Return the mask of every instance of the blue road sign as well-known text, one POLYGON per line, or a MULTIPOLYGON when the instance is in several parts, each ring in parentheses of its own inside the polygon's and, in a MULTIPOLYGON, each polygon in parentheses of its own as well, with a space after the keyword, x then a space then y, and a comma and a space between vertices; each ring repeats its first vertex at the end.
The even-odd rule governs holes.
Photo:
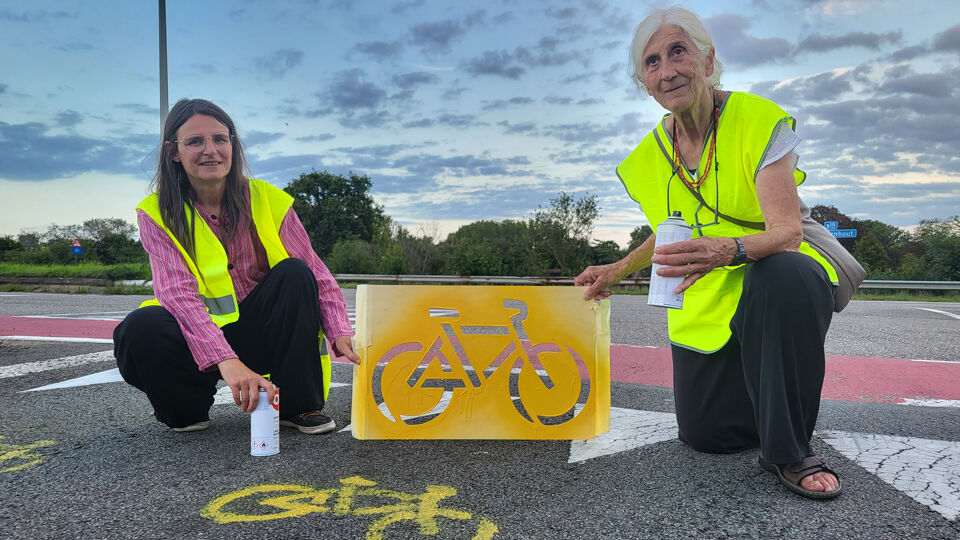
POLYGON ((857 229, 834 229, 830 230, 831 234, 836 238, 857 238, 857 229))
POLYGON ((838 222, 836 221, 825 221, 823 225, 827 229, 833 231, 838 229, 838 222))
POLYGON ((71 253, 75 255, 83 254, 82 253, 82 247, 76 246, 78 247, 71 247, 71 253))

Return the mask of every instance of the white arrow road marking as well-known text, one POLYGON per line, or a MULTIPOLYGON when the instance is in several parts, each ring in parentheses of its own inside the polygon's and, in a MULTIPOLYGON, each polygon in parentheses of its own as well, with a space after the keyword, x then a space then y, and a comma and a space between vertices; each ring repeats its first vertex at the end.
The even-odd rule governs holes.
MULTIPOLYGON (((113 351, 111 350, 41 361, 24 363, 0 367, 0 379, 21 376, 31 373, 76 366, 97 362, 110 361, 114 361, 113 351)), ((8 336, 6 336, 0 339, 4 339, 8 336)))
POLYGON ((29 392, 90 385, 117 382, 123 380, 119 372, 118 367, 108 370, 80 377, 27 390, 21 392, 29 392))
POLYGON ((597 457, 613 454, 660 442, 676 439, 678 429, 675 414, 611 407, 610 416, 610 428, 608 432, 588 440, 575 440, 571 441, 568 463, 582 462, 597 457))
POLYGON ((927 311, 945 315, 956 319, 960 319, 960 315, 959 315, 945 311, 929 308, 917 308, 915 309, 925 310, 927 311))
POLYGON ((823 431, 816 434, 843 454, 900 491, 952 521, 960 515, 960 442, 935 440, 899 436, 833 431, 823 431))

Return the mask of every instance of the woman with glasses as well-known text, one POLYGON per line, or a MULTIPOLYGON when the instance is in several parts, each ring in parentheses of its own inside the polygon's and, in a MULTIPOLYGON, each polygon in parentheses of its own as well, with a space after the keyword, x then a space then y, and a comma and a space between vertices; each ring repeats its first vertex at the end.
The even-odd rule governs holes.
POLYGON ((261 387, 273 401, 275 384, 281 390, 280 423, 308 434, 333 431, 335 422, 321 413, 330 385, 330 360, 324 337, 331 341, 335 353, 358 363, 350 341, 353 333, 337 282, 313 250, 307 234, 292 207, 293 197, 267 183, 246 177, 246 160, 233 121, 221 108, 207 100, 185 98, 174 105, 166 119, 152 193, 136 207, 142 244, 149 254, 156 297, 128 315, 114 332, 115 354, 122 378, 147 394, 157 419, 178 432, 206 430, 219 378, 227 383, 235 403, 248 413, 256 408, 261 387))
POLYGON ((668 320, 673 359, 675 404, 680 439, 701 452, 729 453, 760 447, 760 463, 790 489, 812 499, 834 498, 842 491, 838 476, 813 454, 810 442, 818 414, 824 371, 824 341, 834 308, 833 289, 837 273, 820 254, 802 241, 801 208, 796 187, 806 175, 797 168, 795 120, 771 101, 751 94, 719 90, 720 67, 711 38, 697 15, 675 7, 651 13, 636 29, 630 52, 635 82, 669 112, 616 170, 630 197, 637 201, 654 229, 676 211, 693 229, 693 239, 655 248, 656 233, 622 260, 605 266, 588 267, 574 283, 589 286, 584 297, 601 299, 612 293, 602 289, 653 263, 661 265, 658 276, 685 277, 675 291, 684 293, 682 309, 669 309, 668 320))

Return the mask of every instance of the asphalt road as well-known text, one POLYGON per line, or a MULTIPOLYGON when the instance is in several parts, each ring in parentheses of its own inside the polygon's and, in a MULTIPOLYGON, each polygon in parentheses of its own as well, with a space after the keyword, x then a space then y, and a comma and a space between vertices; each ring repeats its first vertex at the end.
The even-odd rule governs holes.
MULTIPOLYGON (((832 502, 812 502, 789 493, 757 465, 755 450, 729 456, 696 453, 671 435, 672 392, 669 388, 612 382, 612 403, 617 417, 641 430, 659 422, 664 435, 628 449, 574 462, 571 441, 359 441, 343 431, 314 437, 283 429, 280 455, 261 459, 249 456, 249 419, 232 404, 213 405, 210 430, 176 435, 152 418, 148 400, 134 388, 115 382, 28 392, 23 391, 115 368, 109 353, 90 362, 44 369, 40 362, 111 350, 110 344, 0 339, 0 538, 316 537, 335 538, 692 538, 761 537, 960 538, 960 408, 824 400, 813 446, 841 473, 845 494, 832 502)), ((826 344, 830 355, 956 362, 960 357, 960 304, 854 302, 835 319, 826 344)), ((115 319, 136 306, 140 297, 0 293, 0 315, 115 319)), ((647 307, 643 296, 615 296, 612 300, 612 343, 666 347, 664 311, 647 307)), ((342 428, 350 423, 350 387, 335 387, 325 410, 342 428)), ((336 364, 334 383, 351 384, 352 367, 336 364)), ((354 291, 345 290, 350 307, 354 291)))

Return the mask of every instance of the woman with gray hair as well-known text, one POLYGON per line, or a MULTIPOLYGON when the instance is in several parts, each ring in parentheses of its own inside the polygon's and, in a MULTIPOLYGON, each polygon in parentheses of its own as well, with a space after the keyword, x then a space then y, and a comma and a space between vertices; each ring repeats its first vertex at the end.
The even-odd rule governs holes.
POLYGON ((684 294, 682 309, 669 309, 668 322, 673 358, 675 403, 680 439, 701 452, 730 453, 760 447, 760 464, 794 492, 813 499, 830 499, 842 492, 838 475, 812 453, 810 442, 818 414, 824 371, 824 340, 835 306, 833 290, 838 281, 836 271, 822 255, 803 241, 800 202, 796 188, 806 177, 797 167, 795 120, 774 103, 755 95, 719 90, 720 67, 710 36, 697 16, 685 9, 674 7, 653 12, 637 27, 630 52, 636 84, 669 112, 616 169, 630 197, 639 203, 655 233, 622 260, 608 265, 588 267, 574 282, 588 287, 584 297, 600 299, 612 294, 602 289, 655 262, 658 276, 683 278, 673 293, 684 294), (693 230, 693 239, 656 247, 657 224, 678 213, 693 230))

